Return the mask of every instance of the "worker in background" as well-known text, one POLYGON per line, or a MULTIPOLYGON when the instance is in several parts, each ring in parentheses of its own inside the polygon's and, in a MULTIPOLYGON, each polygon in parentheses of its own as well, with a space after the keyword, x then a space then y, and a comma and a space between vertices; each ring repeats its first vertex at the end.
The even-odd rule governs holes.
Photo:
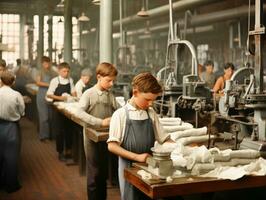
POLYGON ((201 77, 202 81, 205 81, 208 88, 212 89, 214 86, 216 79, 214 72, 214 65, 213 61, 212 61, 209 60, 204 63, 205 70, 206 71, 202 72, 201 77))
MULTIPOLYGON (((91 118, 90 126, 98 127, 105 126, 105 127, 109 126, 111 117, 113 113, 118 107, 117 103, 114 96, 110 90, 118 73, 116 68, 112 64, 104 62, 99 64, 96 69, 96 73, 97 83, 92 87, 85 91, 82 95, 79 102, 79 107, 83 110, 87 112, 91 118)), ((107 195, 107 189, 106 182, 108 174, 108 154, 107 145, 105 141, 100 142, 96 143, 91 140, 84 138, 84 143, 87 161, 87 194, 89 200, 105 200, 107 195)))
MULTIPOLYGON (((1 77, 1 75, 3 71, 7 70, 6 65, 6 61, 4 59, 0 59, 0 79, 1 77)), ((1 81, 1 78, 0 80, 0 88, 2 86, 1 81)))
POLYGON ((52 132, 51 128, 52 122, 52 108, 50 104, 46 101, 46 95, 51 79, 52 79, 57 76, 56 72, 52 70, 51 65, 51 61, 49 57, 45 56, 43 56, 41 60, 41 68, 39 72, 36 77, 36 85, 39 87, 36 98, 37 107, 39 119, 39 136, 40 140, 44 142, 45 141, 50 138, 52 138, 52 132))
POLYGON ((224 67, 224 75, 218 78, 213 88, 213 91, 214 95, 219 96, 223 95, 223 92, 225 85, 226 80, 230 80, 234 72, 235 67, 234 66, 232 63, 226 63, 224 67))
POLYGON ((2 187, 8 192, 13 192, 17 191, 21 187, 19 183, 18 176, 18 165, 20 146, 20 139, 19 126, 18 122, 24 114, 25 110, 25 106, 22 95, 18 92, 12 89, 11 87, 14 83, 15 77, 12 73, 7 70, 1 73, 1 81, 3 86, 0 89, 0 143, 0 187, 2 187))
POLYGON ((204 71, 204 66, 200 64, 198 64, 198 75, 202 81, 202 74, 204 71))
POLYGON ((124 169, 131 166, 133 162, 146 162, 147 157, 150 156, 151 149, 152 148, 156 139, 160 143, 162 143, 168 139, 169 135, 165 133, 160 125, 158 117, 156 113, 151 106, 153 102, 162 92, 162 88, 156 79, 149 73, 141 73, 133 78, 132 86, 133 88, 133 95, 126 105, 116 111, 112 116, 109 131, 108 150, 119 156, 119 181, 121 196, 121 200, 133 200, 142 199, 140 200, 149 199, 144 194, 125 181, 124 174, 124 169))
POLYGON ((76 83, 75 88, 77 95, 78 98, 80 98, 83 93, 89 88, 89 83, 91 79, 92 75, 92 73, 90 69, 88 68, 82 70, 80 80, 76 83))
MULTIPOLYGON (((52 79, 49 85, 46 95, 48 98, 48 102, 51 98, 53 102, 54 101, 66 101, 72 96, 76 96, 75 87, 74 89, 73 79, 69 76, 70 72, 70 67, 68 63, 64 62, 58 65, 59 76, 56 77, 52 79)), ((55 127, 56 139, 56 147, 58 154, 58 159, 61 161, 67 161, 71 160, 72 139, 71 124, 70 120, 66 118, 63 114, 56 110, 54 110, 53 115, 53 119, 55 127), (64 151, 65 149, 65 153, 64 155, 64 151)))

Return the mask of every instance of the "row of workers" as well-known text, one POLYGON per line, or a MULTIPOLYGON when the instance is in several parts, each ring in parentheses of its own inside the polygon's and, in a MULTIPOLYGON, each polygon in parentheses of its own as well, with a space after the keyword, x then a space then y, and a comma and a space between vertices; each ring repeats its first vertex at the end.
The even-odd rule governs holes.
MULTIPOLYGON (((144 162, 149 155, 150 149, 153 145, 156 139, 161 143, 169 139, 168 135, 165 135, 162 128, 159 123, 158 118, 154 110, 150 107, 152 103, 162 91, 162 88, 155 78, 149 73, 143 73, 138 75, 134 78, 132 83, 133 89, 133 95, 126 105, 121 108, 117 109, 118 107, 114 96, 110 90, 117 75, 117 70, 111 63, 102 63, 97 66, 96 71, 97 83, 83 93, 79 101, 80 106, 91 116, 91 125, 96 127, 99 126, 106 126, 110 125, 110 136, 107 142, 109 150, 119 156, 119 180, 122 199, 136 199, 136 194, 140 200, 147 198, 140 192, 124 180, 123 171, 124 168, 131 165, 132 161, 144 162)), ((106 142, 102 142, 94 143, 88 139, 85 148, 87 152, 88 178, 87 183, 88 199, 106 199, 106 187, 108 154, 106 142)), ((67 92, 70 95, 74 95, 74 91, 69 74, 70 66, 66 63, 62 63, 58 65, 59 75, 51 80, 46 86, 40 86, 48 88, 45 96, 52 99, 61 101, 67 99, 68 95, 62 95, 67 92)), ((18 95, 20 93, 13 91, 10 87, 11 83, 6 84, 5 77, 6 73, 15 78, 10 72, 5 72, 1 76, 3 87, 0 88, 0 92, 7 87, 18 95)), ((45 75, 40 76, 39 82, 46 82, 42 78, 51 73, 48 68, 44 71, 45 75)), ((14 121, 1 114, 0 118, 9 122, 14 121)), ((13 113, 19 113, 19 110, 14 110, 13 113)), ((16 109, 18 106, 11 106, 16 109)), ((24 114, 20 112, 20 117, 24 114)), ((5 93, 3 96, 7 96, 5 93)))

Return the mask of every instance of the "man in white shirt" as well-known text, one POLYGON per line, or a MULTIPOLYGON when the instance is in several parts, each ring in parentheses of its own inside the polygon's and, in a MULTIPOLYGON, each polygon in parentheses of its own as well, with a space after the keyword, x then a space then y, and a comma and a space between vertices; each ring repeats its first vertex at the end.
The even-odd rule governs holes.
POLYGON ((91 70, 87 68, 88 69, 83 69, 81 73, 81 77, 79 81, 76 83, 75 88, 77 95, 78 98, 80 98, 85 90, 89 88, 89 81, 91 80, 92 74, 91 70))
POLYGON ((2 86, 0 89, 0 151, 0 159, 1 163, 0 168, 0 186, 3 186, 7 192, 13 192, 17 191, 21 187, 18 180, 18 160, 20 145, 19 127, 18 122, 20 118, 24 115, 25 106, 22 95, 18 92, 13 90, 11 87, 15 80, 15 76, 10 72, 6 70, 1 73, 1 78, 2 86))

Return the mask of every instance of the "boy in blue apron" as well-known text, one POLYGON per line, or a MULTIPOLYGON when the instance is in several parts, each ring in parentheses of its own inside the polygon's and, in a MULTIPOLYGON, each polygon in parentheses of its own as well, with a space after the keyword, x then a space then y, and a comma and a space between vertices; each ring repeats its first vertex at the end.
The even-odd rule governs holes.
MULTIPOLYGON (((73 80, 69 75, 70 71, 70 67, 68 63, 64 62, 58 65, 59 75, 51 80, 46 96, 54 101, 66 101, 68 95, 76 96, 75 90, 74 87, 73 80)), ((64 161, 66 157, 70 158, 71 156, 72 140, 71 123, 64 115, 59 112, 55 110, 54 109, 53 117, 53 121, 55 121, 56 131, 55 129, 56 137, 56 147, 59 155, 58 156, 59 160, 64 161), (63 154, 65 148, 66 155, 63 154)))
MULTIPOLYGON (((90 118, 90 125, 94 127, 109 126, 110 118, 114 112, 118 107, 114 96, 110 90, 117 75, 117 70, 112 64, 108 63, 101 63, 96 67, 97 84, 85 91, 82 95, 80 99, 79 104, 80 108, 88 113, 90 118)), ((84 137, 84 147, 86 155, 87 163, 87 194, 89 200, 105 200, 107 195, 106 188, 106 181, 108 173, 108 153, 107 146, 106 142, 100 142, 96 143, 84 137)))
POLYGON ((118 171, 119 175, 119 181, 121 196, 121 200, 139 200, 150 199, 126 181, 124 180, 124 169, 131 166, 133 162, 145 162, 150 153, 156 139, 160 143, 162 143, 168 139, 170 135, 165 134, 159 123, 159 120, 156 113, 151 106, 153 102, 162 91, 162 88, 156 79, 149 73, 142 73, 134 77, 132 84, 133 90, 133 95, 126 105, 116 111, 113 115, 111 119, 109 133, 108 146, 108 150, 119 156, 119 167, 118 171))
POLYGON ((50 104, 48 104, 45 98, 51 79, 57 76, 56 72, 52 70, 50 58, 46 56, 43 56, 41 62, 42 66, 39 74, 37 75, 36 80, 36 85, 39 86, 36 99, 37 106, 39 119, 39 137, 41 141, 45 141, 47 139, 52 137, 51 130, 51 122, 52 122, 51 118, 52 108, 50 104))
POLYGON ((11 88, 15 80, 15 76, 9 71, 5 71, 1 73, 1 81, 2 87, 0 87, 0 188, 2 187, 6 189, 7 192, 13 192, 17 190, 21 187, 18 180, 18 164, 19 150, 20 144, 19 127, 18 122, 23 114, 24 116, 25 106, 23 98, 21 94, 11 88))

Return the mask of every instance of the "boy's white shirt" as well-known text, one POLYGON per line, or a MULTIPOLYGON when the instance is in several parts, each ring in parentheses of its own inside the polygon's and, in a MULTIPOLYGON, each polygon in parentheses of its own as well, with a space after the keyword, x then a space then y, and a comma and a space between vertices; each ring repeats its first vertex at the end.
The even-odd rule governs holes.
POLYGON ((46 100, 50 102, 52 101, 52 99, 47 97, 47 95, 53 95, 55 91, 59 84, 59 83, 64 85, 70 83, 71 93, 75 92, 75 88, 74 86, 73 79, 71 77, 67 78, 64 78, 59 75, 60 76, 58 76, 54 78, 50 81, 49 87, 46 94, 46 100), (59 78, 59 82, 58 81, 59 78))
MULTIPOLYGON (((125 106, 126 106, 129 112, 129 118, 133 120, 143 120, 148 118, 148 116, 146 110, 144 110, 138 109, 133 106, 127 102, 127 104, 115 111, 111 119, 109 131, 109 138, 106 142, 118 142, 120 145, 123 141, 126 124, 126 115, 125 106)), ((169 138, 169 136, 163 129, 163 128, 159 122, 159 119, 156 113, 153 108, 149 107, 151 108, 148 109, 149 115, 153 123, 155 138, 159 143, 163 143, 165 140, 169 138)))
POLYGON ((14 90, 8 86, 2 85, 4 86, 0 87, 0 118, 5 120, 12 121, 18 121, 24 114, 25 110, 25 106, 24 101, 22 95, 18 92, 14 90))

